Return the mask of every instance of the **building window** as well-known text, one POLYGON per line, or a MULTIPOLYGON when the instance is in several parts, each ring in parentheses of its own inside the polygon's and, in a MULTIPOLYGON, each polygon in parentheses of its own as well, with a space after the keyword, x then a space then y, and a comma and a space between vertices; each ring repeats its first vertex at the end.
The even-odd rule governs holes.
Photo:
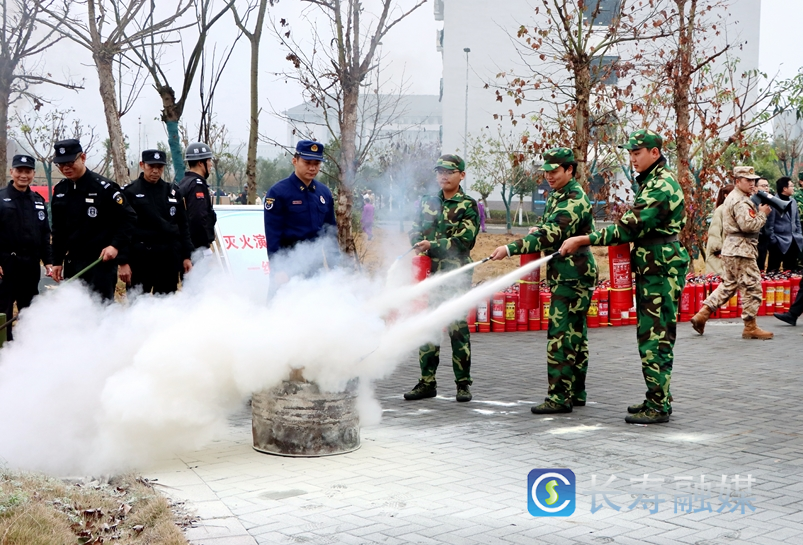
POLYGON ((621 0, 587 0, 583 9, 584 18, 594 26, 610 26, 614 18, 620 11, 621 0))

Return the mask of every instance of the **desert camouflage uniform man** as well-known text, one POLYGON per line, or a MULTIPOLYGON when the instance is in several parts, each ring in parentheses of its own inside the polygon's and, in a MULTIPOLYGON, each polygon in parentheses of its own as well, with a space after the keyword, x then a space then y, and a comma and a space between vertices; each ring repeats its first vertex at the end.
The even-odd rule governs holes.
POLYGON ((670 381, 673 364, 673 350, 676 337, 676 322, 678 303, 685 281, 690 256, 677 238, 686 221, 683 191, 673 175, 666 167, 666 160, 661 154, 662 138, 656 132, 642 129, 632 133, 627 143, 619 147, 629 151, 632 165, 638 173, 636 180, 639 186, 633 205, 616 224, 594 231, 590 235, 569 238, 561 247, 561 254, 573 253, 585 245, 614 245, 632 242, 631 262, 636 278, 637 338, 643 373, 647 388, 645 401, 628 407, 626 422, 646 424, 668 422, 671 411, 670 381))
POLYGON ((120 279, 135 288, 140 287, 144 293, 166 294, 177 292, 180 272, 186 274, 192 269, 191 255, 194 248, 190 238, 186 211, 177 185, 168 183, 162 179, 166 162, 165 152, 159 150, 143 150, 139 167, 143 170, 137 179, 123 188, 123 192, 138 216, 129 252, 118 259, 121 263, 119 274, 120 279))
MULTIPOLYGON (((11 320, 15 301, 19 312, 29 306, 35 296, 39 294, 38 287, 41 274, 40 261, 45 265, 46 271, 49 275, 52 268, 52 257, 50 229, 45 201, 43 197, 29 188, 34 178, 35 168, 35 159, 27 155, 15 155, 12 159, 11 170, 12 182, 4 188, 0 189, 0 282, 0 312, 5 313, 7 320, 11 320)), ((7 326, 7 340, 13 340, 12 326, 7 326)))
MULTIPOLYGON (((418 252, 426 254, 431 258, 431 273, 436 273, 457 269, 471 262, 470 251, 475 245, 479 222, 478 204, 461 190, 460 183, 465 177, 465 163, 458 155, 443 155, 438 159, 435 169, 441 190, 437 196, 424 196, 419 214, 410 233, 410 241, 418 252)), ((452 360, 457 388, 456 401, 466 402, 471 400, 470 386, 472 382, 470 375, 471 358, 470 335, 467 323, 465 319, 449 324, 448 331, 452 348, 452 360)), ((439 364, 440 348, 431 343, 421 347, 419 351, 421 378, 419 382, 411 391, 404 394, 406 400, 416 400, 436 396, 436 371, 439 364)), ((457 292, 468 290, 471 285, 471 272, 455 280, 451 287, 457 292)))
POLYGON ((117 282, 117 256, 127 251, 137 216, 116 183, 86 168, 86 156, 78 140, 70 139, 55 143, 55 153, 53 161, 65 178, 54 187, 51 206, 52 222, 53 267, 52 277, 57 282, 75 275, 100 257, 102 261, 83 275, 80 279, 106 301, 113 301, 117 282))
POLYGON ((752 167, 744 166, 736 166, 733 170, 734 181, 735 186, 722 205, 724 209, 722 215, 724 241, 721 253, 723 265, 722 283, 703 303, 702 307, 692 319, 692 325, 695 331, 702 335, 707 321, 713 311, 720 307, 740 290, 742 294, 744 329, 742 335, 744 339, 768 340, 773 338, 773 333, 762 330, 756 325, 756 316, 762 300, 761 276, 756 260, 759 233, 772 209, 767 204, 755 205, 750 198, 755 181, 759 178, 752 167))
MULTIPOLYGON (((547 347, 548 395, 543 404, 530 408, 534 414, 571 413, 574 406, 584 406, 586 402, 585 382, 588 364, 588 346, 586 316, 590 305, 591 293, 597 281, 597 271, 594 257, 587 247, 574 255, 553 258, 547 265, 547 276, 552 294, 550 310, 547 347)), ((550 253, 556 252, 566 238, 576 235, 586 235, 595 230, 590 200, 574 177, 577 166, 572 149, 556 148, 545 152, 543 169, 551 190, 545 206, 543 223, 532 230, 529 235, 497 248, 491 256, 495 261, 510 256, 544 251, 550 253)))

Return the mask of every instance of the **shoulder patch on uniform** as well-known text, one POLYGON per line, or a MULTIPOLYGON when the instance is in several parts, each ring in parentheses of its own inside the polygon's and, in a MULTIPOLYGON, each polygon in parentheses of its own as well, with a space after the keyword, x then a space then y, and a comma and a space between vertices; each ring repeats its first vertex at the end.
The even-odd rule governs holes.
POLYGON ((118 191, 113 194, 113 198, 115 202, 119 205, 121 205, 124 203, 124 199, 122 195, 119 191, 118 191))
POLYGON ((273 198, 266 198, 264 208, 265 206, 265 210, 271 210, 273 207, 275 199, 273 198))
POLYGON ((752 218, 756 218, 757 215, 755 210, 751 207, 749 209, 749 214, 751 217, 752 218))
POLYGON ((201 199, 205 198, 204 197, 204 193, 202 192, 196 192, 195 194, 196 198, 201 199))

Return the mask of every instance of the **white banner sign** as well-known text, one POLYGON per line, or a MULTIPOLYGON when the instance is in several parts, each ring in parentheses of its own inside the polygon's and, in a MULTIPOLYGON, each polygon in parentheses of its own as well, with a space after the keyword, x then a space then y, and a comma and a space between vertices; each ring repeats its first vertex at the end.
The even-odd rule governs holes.
POLYGON ((238 279, 253 284, 262 284, 267 291, 269 280, 269 265, 264 227, 264 212, 262 206, 244 205, 220 205, 214 207, 217 217, 216 231, 217 241, 224 263, 232 275, 238 279))

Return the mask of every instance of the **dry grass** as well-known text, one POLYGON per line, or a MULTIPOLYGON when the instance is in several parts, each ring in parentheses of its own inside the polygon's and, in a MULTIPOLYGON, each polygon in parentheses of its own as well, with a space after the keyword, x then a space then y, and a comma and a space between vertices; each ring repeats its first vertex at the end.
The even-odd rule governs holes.
POLYGON ((188 525, 191 521, 184 515, 179 515, 167 499, 146 483, 132 476, 117 477, 108 483, 72 484, 37 474, 2 472, 0 476, 0 545, 102 544, 113 543, 124 545, 187 545, 179 525, 188 525))

